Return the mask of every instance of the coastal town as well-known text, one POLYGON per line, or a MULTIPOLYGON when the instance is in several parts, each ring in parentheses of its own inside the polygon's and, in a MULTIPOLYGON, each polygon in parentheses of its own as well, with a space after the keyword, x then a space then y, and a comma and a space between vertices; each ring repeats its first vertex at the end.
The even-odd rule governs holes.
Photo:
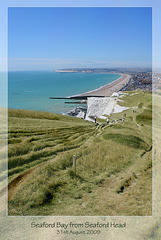
POLYGON ((156 71, 156 72, 153 73, 153 92, 160 94, 161 94, 161 72, 156 71))
POLYGON ((130 78, 128 83, 121 89, 119 90, 124 91, 137 91, 135 90, 150 91, 151 93, 152 89, 152 73, 150 72, 143 72, 141 73, 131 74, 131 78, 130 78))

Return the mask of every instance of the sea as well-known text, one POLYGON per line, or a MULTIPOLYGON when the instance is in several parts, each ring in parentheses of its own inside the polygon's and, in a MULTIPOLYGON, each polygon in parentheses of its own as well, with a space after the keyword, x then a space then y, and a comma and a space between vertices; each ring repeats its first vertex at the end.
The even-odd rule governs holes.
POLYGON ((99 73, 65 73, 45 71, 36 71, 32 72, 28 71, 20 72, 8 72, 8 107, 15 109, 23 109, 41 111, 45 111, 62 114, 64 114, 80 105, 74 104, 67 104, 63 103, 67 100, 53 100, 48 97, 66 97, 79 94, 99 88, 121 77, 121 74, 99 73))

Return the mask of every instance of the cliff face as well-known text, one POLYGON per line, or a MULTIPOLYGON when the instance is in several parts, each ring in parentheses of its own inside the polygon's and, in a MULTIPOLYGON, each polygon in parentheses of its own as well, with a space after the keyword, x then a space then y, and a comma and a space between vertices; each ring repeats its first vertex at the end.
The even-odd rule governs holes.
POLYGON ((112 113, 116 113, 121 112, 129 108, 121 106, 118 103, 117 99, 112 97, 96 98, 98 97, 89 97, 87 103, 87 109, 86 120, 91 120, 88 118, 92 117, 96 117, 95 116, 99 118, 106 119, 108 118, 103 115, 110 115, 112 113))

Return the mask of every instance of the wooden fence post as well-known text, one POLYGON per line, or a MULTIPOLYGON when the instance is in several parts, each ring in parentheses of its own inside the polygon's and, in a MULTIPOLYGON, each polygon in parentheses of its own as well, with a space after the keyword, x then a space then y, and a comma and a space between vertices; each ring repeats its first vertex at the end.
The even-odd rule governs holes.
POLYGON ((76 155, 73 155, 73 170, 75 173, 76 175, 76 155))

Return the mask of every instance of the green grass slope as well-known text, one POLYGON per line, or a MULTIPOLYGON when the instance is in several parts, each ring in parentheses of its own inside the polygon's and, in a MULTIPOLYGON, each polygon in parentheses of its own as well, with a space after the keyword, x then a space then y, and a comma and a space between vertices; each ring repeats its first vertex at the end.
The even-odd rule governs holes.
POLYGON ((152 131, 152 122, 151 93, 139 93, 132 95, 129 93, 122 100, 121 105, 134 107, 138 111, 133 114, 133 108, 128 109, 122 113, 112 114, 109 121, 122 117, 125 112, 127 114, 124 122, 119 122, 103 127, 80 119, 44 112, 39 112, 9 109, 9 137, 8 162, 9 190, 8 194, 9 202, 8 206, 10 215, 107 215, 151 215, 152 211, 152 131), (73 155, 76 155, 76 173, 72 169, 73 160, 73 155))

